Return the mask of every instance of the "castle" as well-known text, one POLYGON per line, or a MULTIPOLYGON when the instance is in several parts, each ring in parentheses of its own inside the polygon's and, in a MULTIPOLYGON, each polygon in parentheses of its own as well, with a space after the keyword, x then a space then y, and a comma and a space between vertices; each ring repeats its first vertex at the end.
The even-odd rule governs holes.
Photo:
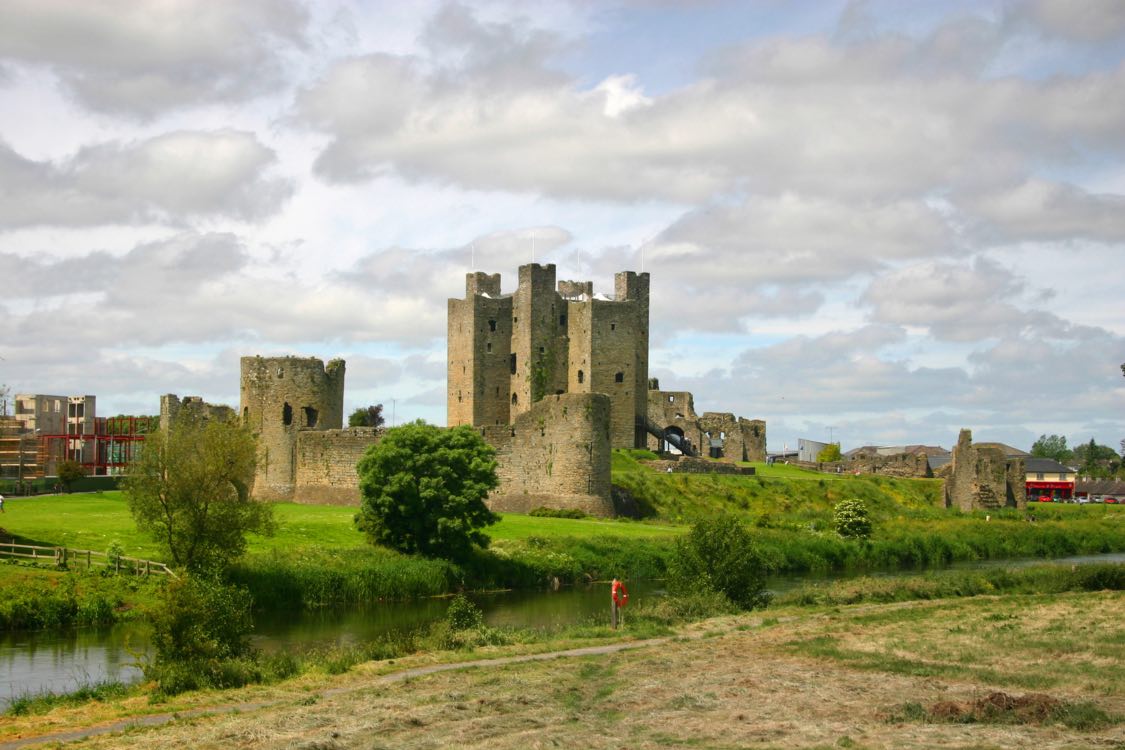
MULTIPOLYGON (((710 456, 747 460, 764 459, 765 423, 717 413, 694 414, 689 392, 672 393, 673 412, 664 407, 667 393, 649 388, 648 367, 649 317, 649 274, 616 273, 613 297, 594 293, 592 282, 557 281, 554 264, 520 266, 516 291, 502 294, 500 274, 467 273, 465 299, 448 299, 448 425, 470 425, 496 450, 500 485, 487 501, 492 509, 525 512, 541 506, 578 509, 596 515, 614 515, 610 477, 611 449, 673 446, 675 451, 694 455, 693 445, 706 444, 710 456)), ((258 438, 259 458, 253 493, 258 499, 321 503, 359 504, 356 462, 383 435, 383 428, 344 428, 343 415, 345 363, 337 358, 325 364, 317 358, 248 356, 241 359, 240 416, 258 438)), ((170 394, 161 399, 162 422, 185 410, 206 415, 222 411, 194 396, 182 399, 170 394)))

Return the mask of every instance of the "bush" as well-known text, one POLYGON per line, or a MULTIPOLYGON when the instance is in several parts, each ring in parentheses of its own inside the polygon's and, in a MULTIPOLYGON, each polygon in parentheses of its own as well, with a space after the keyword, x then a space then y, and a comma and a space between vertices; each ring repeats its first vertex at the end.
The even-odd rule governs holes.
POLYGON ((154 660, 144 668, 146 678, 158 680, 161 693, 170 694, 206 687, 227 688, 262 680, 261 670, 254 661, 247 635, 252 631, 251 597, 245 589, 224 584, 216 578, 204 575, 189 575, 168 584, 158 605, 150 615, 153 629, 152 642, 155 652, 154 660))
POLYGON ((771 596, 764 588, 768 565, 757 549, 749 532, 735 517, 725 514, 712 519, 697 522, 686 536, 678 540, 669 565, 668 575, 669 589, 677 597, 711 591, 722 594, 736 606, 744 610, 767 606, 771 596))
POLYGON ((446 619, 454 630, 464 630, 479 627, 483 622, 483 614, 481 609, 463 595, 459 594, 452 599, 446 614, 446 619))
POLYGON ((855 539, 866 539, 870 537, 872 528, 870 517, 867 507, 861 500, 849 499, 838 503, 834 509, 834 523, 837 534, 841 537, 855 539))
POLYGON ((584 519, 589 517, 589 514, 579 509, 574 508, 564 509, 559 509, 543 507, 539 507, 530 511, 529 515, 537 517, 565 518, 572 519, 584 519))

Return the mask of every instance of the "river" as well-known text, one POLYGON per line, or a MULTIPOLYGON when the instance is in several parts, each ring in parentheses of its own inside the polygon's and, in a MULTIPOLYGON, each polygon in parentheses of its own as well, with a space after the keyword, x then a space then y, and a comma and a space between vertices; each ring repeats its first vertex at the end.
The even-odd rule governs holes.
MULTIPOLYGON (((0 634, 0 709, 17 696, 48 691, 67 692, 81 685, 110 680, 133 682, 141 677, 136 663, 148 647, 148 627, 139 623, 127 623, 107 628, 88 628, 46 632, 16 632, 0 634)), ((264 651, 358 644, 388 632, 412 630, 443 617, 450 599, 438 598, 319 611, 266 613, 256 617, 254 644, 264 651)), ((597 619, 608 621, 609 583, 598 583, 552 591, 526 591, 472 594, 471 598, 482 608, 488 625, 546 628, 597 619)), ((1125 562, 1125 554, 1116 553, 1055 559, 996 560, 953 564, 952 570, 1004 566, 1020 566, 1043 563, 1074 564, 1125 562)), ((826 575, 787 575, 770 579, 770 590, 781 592, 809 582, 849 577, 839 573, 826 575)), ((659 583, 640 581, 630 585, 630 598, 633 603, 664 593, 659 583)), ((918 571, 896 571, 866 575, 910 575, 918 571)))

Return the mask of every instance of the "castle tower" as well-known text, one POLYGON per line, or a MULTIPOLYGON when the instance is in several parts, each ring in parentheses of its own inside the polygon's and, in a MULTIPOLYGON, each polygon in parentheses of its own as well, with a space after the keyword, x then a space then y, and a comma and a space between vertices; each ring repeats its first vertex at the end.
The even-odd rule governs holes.
POLYGON ((568 391, 576 393, 603 393, 611 398, 611 446, 616 447, 644 447, 645 432, 637 427, 637 416, 647 412, 648 358, 648 275, 624 272, 616 275, 616 295, 614 300, 599 299, 589 296, 568 302, 570 321, 568 391))
POLYGON ((244 425, 248 426, 258 438, 259 457, 253 496, 264 499, 286 499, 292 497, 294 488, 296 439, 298 430, 309 429, 322 430, 342 428, 345 363, 339 359, 332 360, 326 365, 318 358, 283 357, 269 358, 255 356, 241 358, 240 411, 244 425))
POLYGON ((513 420, 545 395, 563 393, 566 389, 568 316, 563 299, 555 290, 556 268, 554 264, 542 265, 533 263, 519 267, 519 285, 513 297, 512 315, 511 374, 510 414, 513 420))
POLYGON ((465 300, 449 299, 447 320, 448 374, 447 422, 450 427, 465 424, 479 426, 509 424, 511 390, 512 298, 500 294, 500 274, 467 273, 465 300))

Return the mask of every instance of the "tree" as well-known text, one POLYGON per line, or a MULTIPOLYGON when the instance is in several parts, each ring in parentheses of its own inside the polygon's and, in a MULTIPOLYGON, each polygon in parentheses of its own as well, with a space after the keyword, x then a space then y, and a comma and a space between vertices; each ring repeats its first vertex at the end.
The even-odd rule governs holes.
POLYGON ((817 454, 817 462, 832 462, 841 461, 842 455, 839 444, 835 443, 830 443, 817 454))
POLYGON ((1060 462, 1069 461, 1075 454, 1067 446, 1066 437, 1053 434, 1049 436, 1043 435, 1033 443, 1030 453, 1034 457, 1040 457, 1051 458, 1060 462))
POLYGON ((371 542, 407 553, 461 560, 476 546, 486 547, 490 539, 480 530, 500 519, 486 507, 484 499, 497 484, 495 453, 469 425, 446 430, 420 421, 387 430, 382 440, 370 448, 357 465, 362 502, 358 523, 371 542))
POLYGON ((85 476, 86 472, 85 468, 75 460, 68 459, 59 462, 56 470, 59 480, 69 493, 72 484, 85 476))
POLYGON ((834 508, 834 525, 838 535, 845 538, 860 539, 866 539, 870 537, 872 526, 868 509, 862 501, 857 499, 850 499, 839 502, 834 508))
POLYGON ((250 432, 233 421, 216 419, 198 420, 189 417, 175 420, 167 431, 159 430, 148 436, 138 457, 130 466, 124 485, 130 510, 139 529, 153 535, 176 565, 195 570, 225 566, 244 553, 246 545, 245 534, 253 532, 271 534, 274 527, 272 506, 250 499, 250 490, 256 464, 256 443, 250 432))
POLYGON ((1074 459, 1080 466, 1079 472, 1087 477, 1100 478, 1113 477, 1121 466, 1121 457, 1110 447, 1098 444, 1092 437, 1089 442, 1076 447, 1074 451, 1074 459))
POLYGON ((767 564, 746 527, 734 515, 724 514, 714 518, 702 520, 694 524, 690 532, 678 540, 668 568, 668 584, 672 593, 679 596, 713 592, 724 596, 735 605, 746 610, 766 606, 772 597, 766 589, 767 564))
POLYGON ((383 415, 383 404, 377 404, 364 407, 359 407, 348 417, 348 425, 351 427, 379 427, 385 424, 385 419, 383 415))

